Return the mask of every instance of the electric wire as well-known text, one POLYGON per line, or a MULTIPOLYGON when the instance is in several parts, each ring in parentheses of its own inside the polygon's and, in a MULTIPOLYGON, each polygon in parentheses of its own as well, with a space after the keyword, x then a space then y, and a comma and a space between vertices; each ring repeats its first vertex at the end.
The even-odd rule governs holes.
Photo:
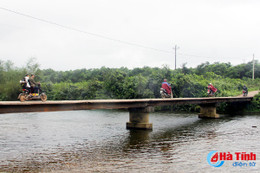
MULTIPOLYGON (((0 6, 0 9, 8 12, 13 13, 18 15, 36 20, 42 22, 53 25, 70 30, 78 32, 85 34, 90 35, 104 39, 129 45, 146 49, 148 49, 156 51, 165 53, 172 54, 175 52, 173 51, 169 51, 147 46, 140 44, 117 39, 103 35, 90 32, 72 27, 65 25, 61 24, 51 21, 36 17, 23 13, 6 8, 0 6)), ((183 56, 197 57, 206 58, 210 58, 209 56, 207 57, 203 56, 186 54, 182 53, 177 54, 183 56)))
POLYGON ((169 51, 155 48, 139 44, 122 40, 113 38, 111 37, 106 36, 99 34, 98 34, 91 32, 86 31, 72 27, 64 25, 54 22, 40 18, 36 17, 23 13, 9 9, 2 7, 0 7, 0 9, 16 14, 22 16, 36 20, 53 25, 64 28, 70 30, 78 32, 85 34, 91 35, 97 37, 113 41, 129 45, 143 48, 148 49, 165 53, 169 53, 172 54, 173 52, 174 51, 169 51))

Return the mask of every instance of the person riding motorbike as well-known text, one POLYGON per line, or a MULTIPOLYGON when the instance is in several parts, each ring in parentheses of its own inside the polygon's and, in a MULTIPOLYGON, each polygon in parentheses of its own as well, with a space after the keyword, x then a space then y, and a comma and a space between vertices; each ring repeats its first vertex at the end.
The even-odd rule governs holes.
POLYGON ((26 74, 24 78, 21 80, 20 79, 20 84, 21 84, 23 89, 30 91, 31 85, 30 87, 29 78, 29 74, 26 74))
POLYGON ((23 88, 23 92, 20 93, 18 97, 18 99, 22 102, 29 100, 42 100, 44 103, 47 99, 47 95, 42 91, 40 87, 40 83, 35 81, 34 79, 35 75, 31 75, 30 79, 29 76, 30 75, 26 75, 20 82, 23 88))
POLYGON ((208 85, 208 94, 209 96, 213 96, 217 91, 217 87, 216 89, 210 82, 208 85))
POLYGON ((243 87, 243 96, 247 96, 248 92, 248 89, 245 84, 243 87))
POLYGON ((35 79, 35 75, 33 74, 32 74, 29 80, 29 81, 31 85, 31 89, 33 93, 37 93, 39 89, 40 82, 35 82, 34 77, 35 79))
POLYGON ((162 82, 161 91, 161 96, 163 92, 164 93, 166 94, 166 97, 171 97, 172 93, 172 90, 170 85, 167 81, 167 79, 164 79, 164 82, 162 82))

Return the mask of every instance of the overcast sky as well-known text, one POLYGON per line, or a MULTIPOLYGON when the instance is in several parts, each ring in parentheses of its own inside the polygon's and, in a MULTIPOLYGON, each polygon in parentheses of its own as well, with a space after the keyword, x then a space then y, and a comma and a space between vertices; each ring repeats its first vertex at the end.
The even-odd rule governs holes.
POLYGON ((120 67, 126 67, 130 68, 147 66, 156 67, 168 66, 174 69, 174 52, 173 47, 177 44, 177 68, 186 62, 188 67, 194 67, 204 62, 230 62, 234 65, 244 63, 252 60, 253 52, 255 55, 255 59, 259 60, 260 52, 260 0, 254 0, 130 0, 7 0, 0 0, 0 60, 12 60, 19 67, 23 66, 29 58, 35 57, 43 69, 50 68, 57 70, 72 70, 81 68, 120 67), (49 23, 24 16, 28 15, 51 23, 49 23), (19 14, 6 10, 10 10, 20 13, 19 14), (51 24, 52 22, 61 26, 51 24))

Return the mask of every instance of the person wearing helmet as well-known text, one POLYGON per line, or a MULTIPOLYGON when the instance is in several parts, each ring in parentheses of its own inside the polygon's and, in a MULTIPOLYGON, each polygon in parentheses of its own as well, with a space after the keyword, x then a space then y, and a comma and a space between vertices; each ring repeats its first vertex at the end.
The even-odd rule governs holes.
POLYGON ((208 90, 212 91, 213 95, 214 94, 217 92, 217 88, 215 88, 210 82, 208 85, 208 90))

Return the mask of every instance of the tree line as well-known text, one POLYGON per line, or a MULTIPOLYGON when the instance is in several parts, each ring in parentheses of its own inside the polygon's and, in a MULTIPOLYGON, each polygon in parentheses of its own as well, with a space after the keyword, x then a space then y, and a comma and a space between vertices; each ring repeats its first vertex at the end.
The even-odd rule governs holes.
POLYGON ((218 62, 211 64, 207 62, 199 65, 195 68, 187 68, 185 63, 181 68, 172 71, 168 66, 158 67, 146 67, 130 69, 124 67, 118 68, 114 68, 102 67, 98 69, 81 69, 66 71, 56 71, 52 69, 41 69, 36 59, 31 58, 24 67, 15 67, 12 61, 0 61, 0 100, 17 100, 17 96, 22 91, 19 82, 27 73, 36 75, 36 81, 40 81, 42 88, 48 96, 48 100, 70 100, 93 99, 125 99, 148 98, 160 98, 159 92, 163 79, 167 79, 172 85, 174 97, 202 97, 206 96, 207 83, 211 83, 218 89, 217 96, 231 96, 241 94, 243 85, 246 84, 249 89, 253 90, 259 88, 260 76, 260 64, 255 60, 255 80, 252 80, 252 62, 250 62, 234 66, 229 63, 220 63, 218 62))

